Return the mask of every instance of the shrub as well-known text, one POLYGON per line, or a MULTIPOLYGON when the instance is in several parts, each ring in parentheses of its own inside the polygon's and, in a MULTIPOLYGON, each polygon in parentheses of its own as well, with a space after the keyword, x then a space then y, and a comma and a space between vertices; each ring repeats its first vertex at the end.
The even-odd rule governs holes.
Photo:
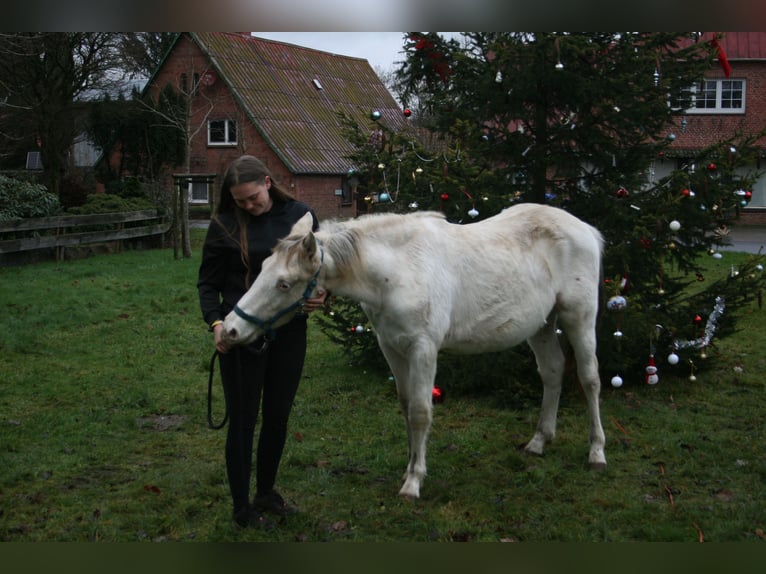
POLYGON ((0 221, 50 216, 55 215, 61 211, 61 206, 57 197, 51 193, 42 185, 17 180, 0 175, 0 221))
POLYGON ((76 215, 81 215, 143 210, 148 209, 152 209, 156 206, 147 198, 125 198, 117 195, 106 193, 92 194, 88 196, 87 200, 82 206, 71 208, 68 213, 76 215))

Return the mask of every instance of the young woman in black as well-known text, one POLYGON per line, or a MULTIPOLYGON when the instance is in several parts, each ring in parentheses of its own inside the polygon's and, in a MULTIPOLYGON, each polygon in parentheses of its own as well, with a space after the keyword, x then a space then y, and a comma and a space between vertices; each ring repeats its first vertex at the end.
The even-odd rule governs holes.
MULTIPOLYGON (((240 527, 273 525, 263 515, 264 511, 283 516, 294 511, 274 488, 276 477, 287 435, 287 423, 302 372, 306 349, 307 316, 301 313, 279 329, 265 352, 259 353, 261 340, 246 346, 229 348, 221 338, 222 321, 258 275, 262 263, 280 238, 287 236, 293 225, 307 212, 311 212, 317 230, 318 220, 312 210, 279 186, 263 163, 255 157, 245 155, 233 161, 225 174, 215 214, 211 221, 204 244, 197 285, 202 313, 214 336, 229 414, 225 451, 226 465, 233 505, 233 519, 240 527), (254 435, 260 407, 262 407, 261 422, 256 458, 256 492, 252 505, 249 499, 254 435)), ((308 311, 321 307, 327 295, 326 291, 307 301, 304 309, 308 311)))

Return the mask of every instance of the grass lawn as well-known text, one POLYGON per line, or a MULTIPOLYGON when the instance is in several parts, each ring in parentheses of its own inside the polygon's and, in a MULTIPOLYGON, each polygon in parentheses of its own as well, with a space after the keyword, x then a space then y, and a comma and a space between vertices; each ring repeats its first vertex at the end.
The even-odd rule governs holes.
MULTIPOLYGON (((233 527, 223 457, 224 432, 207 428, 207 379, 212 340, 199 314, 195 284, 200 249, 192 259, 174 260, 170 250, 132 251, 80 260, 0 269, 0 496, 0 541, 611 541, 764 541, 766 526, 766 475, 765 312, 754 305, 743 310, 738 334, 717 343, 711 368, 698 372, 696 382, 660 363, 660 384, 644 386, 641 373, 620 388, 602 385, 602 416, 607 438, 608 469, 595 473, 587 470, 587 419, 582 391, 568 384, 561 402, 558 437, 542 457, 528 457, 518 449, 533 433, 539 405, 501 405, 488 394, 448 393, 446 402, 436 405, 429 447, 429 473, 417 502, 397 497, 406 462, 406 437, 393 386, 386 373, 370 372, 348 364, 344 353, 311 324, 307 364, 294 409, 278 487, 301 510, 270 532, 233 527)), ((740 255, 729 253, 707 273, 725 273, 740 255)), ((223 415, 223 396, 216 378, 213 408, 217 421, 223 415)))

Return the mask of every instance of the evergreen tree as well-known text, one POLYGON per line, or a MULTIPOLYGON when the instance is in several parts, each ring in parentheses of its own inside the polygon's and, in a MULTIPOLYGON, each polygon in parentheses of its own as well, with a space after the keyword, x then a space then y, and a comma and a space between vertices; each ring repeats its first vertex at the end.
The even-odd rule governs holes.
MULTIPOLYGON (((597 227, 605 237, 603 309, 599 327, 599 357, 604 381, 617 374, 626 381, 643 381, 650 354, 662 369, 671 369, 665 359, 669 354, 677 372, 688 374, 691 362, 698 371, 715 340, 734 331, 737 309, 760 294, 763 280, 759 255, 717 282, 704 280, 703 258, 722 255, 718 250, 758 174, 754 170, 757 141, 766 134, 739 133, 704 150, 672 173, 656 178, 654 167, 667 151, 673 138, 667 135, 690 104, 691 87, 714 62, 710 44, 689 33, 465 33, 461 41, 444 39, 434 33, 405 35, 406 59, 396 74, 404 107, 412 111, 409 130, 390 132, 373 113, 368 127, 347 123, 349 136, 357 151, 351 159, 371 210, 436 209, 456 224, 476 222, 518 202, 530 201, 560 206, 597 227)), ((356 356, 375 356, 368 328, 358 334, 355 324, 367 325, 358 309, 346 302, 325 325, 343 342, 355 344, 356 356), (360 333, 368 341, 360 346, 360 333)), ((506 378, 509 365, 530 357, 526 349, 519 349, 507 360, 492 361, 493 369, 506 378)), ((458 363, 450 362, 445 370, 450 373, 458 363)))

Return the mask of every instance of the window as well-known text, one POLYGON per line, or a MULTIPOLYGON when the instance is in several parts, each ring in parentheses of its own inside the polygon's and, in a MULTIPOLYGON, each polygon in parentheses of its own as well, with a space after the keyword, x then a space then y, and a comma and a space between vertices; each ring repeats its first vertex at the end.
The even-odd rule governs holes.
POLYGON ((27 152, 26 169, 31 170, 39 170, 43 169, 41 158, 41 152, 37 151, 30 151, 32 152, 27 152))
POLYGON ((686 112, 691 113, 745 113, 745 80, 737 80, 720 79, 712 80, 708 79, 695 83, 691 89, 691 106, 686 112))
POLYGON ((191 88, 191 92, 189 91, 188 80, 188 75, 185 73, 181 73, 179 79, 179 88, 183 94, 190 95, 194 96, 198 94, 200 79, 199 73, 193 73, 193 80, 191 88))
POLYGON ((208 145, 237 145, 237 126, 235 120, 213 120, 208 123, 208 145))
POLYGON ((208 182, 197 182, 193 181, 189 183, 189 203, 196 204, 205 204, 209 203, 208 182))

